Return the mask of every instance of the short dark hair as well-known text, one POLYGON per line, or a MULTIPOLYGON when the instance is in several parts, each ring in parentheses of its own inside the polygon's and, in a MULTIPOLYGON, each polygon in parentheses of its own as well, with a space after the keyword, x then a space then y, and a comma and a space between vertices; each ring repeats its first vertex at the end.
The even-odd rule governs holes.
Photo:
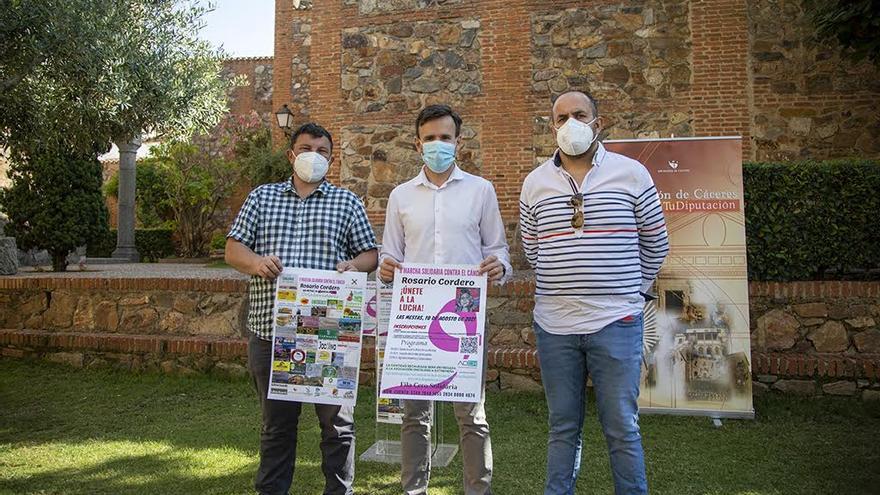
POLYGON ((302 125, 293 133, 290 139, 290 147, 292 149, 298 137, 303 134, 306 134, 316 138, 325 137, 330 141, 331 153, 333 146, 333 140, 331 134, 323 127, 313 122, 309 122, 302 125))
POLYGON ((587 97, 587 98, 590 103, 593 114, 593 117, 597 117, 599 115, 598 110, 598 102, 590 93, 583 91, 572 89, 559 94, 552 97, 551 104, 551 108, 559 98, 564 95, 570 93, 580 93, 587 97))
POLYGON ((434 104, 426 107, 420 112, 416 120, 416 138, 420 137, 419 132, 419 128, 426 122, 448 116, 452 118, 455 124, 455 137, 459 136, 461 131, 462 119, 450 106, 443 104, 434 104))

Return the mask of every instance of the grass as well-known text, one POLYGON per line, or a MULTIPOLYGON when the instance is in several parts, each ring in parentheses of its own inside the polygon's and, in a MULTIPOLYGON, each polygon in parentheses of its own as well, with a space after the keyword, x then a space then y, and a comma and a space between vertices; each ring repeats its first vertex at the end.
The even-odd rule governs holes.
MULTIPOLYGON (((0 360, 0 494, 249 494, 257 462, 259 410, 256 398, 247 380, 133 374, 107 370, 77 370, 43 363, 0 360)), ((642 420, 650 486, 654 494, 832 494, 837 495, 878 493, 880 482, 880 412, 852 399, 807 400, 772 396, 758 399, 756 421, 728 421, 718 430, 705 418, 645 416, 642 420)), ((541 494, 547 431, 544 397, 533 394, 489 394, 488 403, 495 462, 495 494, 541 494)), ((607 454, 592 407, 585 429, 585 448, 578 494, 612 494, 607 454)), ((319 434, 313 408, 307 407, 301 421, 299 458, 292 494, 320 494, 323 486, 318 447, 319 434)), ((400 494, 397 466, 357 462, 356 491, 361 494, 400 494)), ((357 410, 358 455, 368 448, 375 439, 372 390, 363 388, 357 410)), ((461 494, 461 455, 449 467, 433 471, 431 495, 461 494)), ((447 407, 446 438, 456 438, 456 426, 447 407)))

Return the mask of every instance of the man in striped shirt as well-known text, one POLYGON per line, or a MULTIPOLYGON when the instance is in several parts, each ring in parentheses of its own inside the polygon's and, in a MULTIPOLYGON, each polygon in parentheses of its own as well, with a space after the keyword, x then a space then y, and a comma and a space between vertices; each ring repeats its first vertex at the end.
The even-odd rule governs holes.
POLYGON ((659 197, 648 170, 639 162, 606 150, 597 139, 603 124, 593 97, 575 90, 559 96, 552 106, 552 130, 560 147, 552 158, 531 172, 524 182, 520 202, 520 225, 525 253, 536 274, 534 328, 550 418, 545 495, 573 495, 580 463, 587 376, 592 377, 599 417, 609 449, 616 495, 648 493, 638 419, 638 400, 642 350, 642 307, 668 250, 667 232, 659 197))

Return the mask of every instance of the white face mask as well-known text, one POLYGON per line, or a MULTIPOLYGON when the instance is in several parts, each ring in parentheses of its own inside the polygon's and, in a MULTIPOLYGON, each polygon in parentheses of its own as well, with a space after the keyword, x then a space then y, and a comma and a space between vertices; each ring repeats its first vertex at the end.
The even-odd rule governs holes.
POLYGON ((570 156, 578 156, 586 152, 597 138, 591 126, 597 119, 596 117, 588 123, 581 122, 580 120, 573 118, 568 118, 561 128, 557 129, 556 135, 557 143, 562 152, 570 156))
POLYGON ((322 155, 316 152, 307 151, 309 152, 303 152, 296 156, 294 163, 294 170, 297 176, 306 183, 315 183, 321 181, 326 175, 329 168, 329 161, 322 155))

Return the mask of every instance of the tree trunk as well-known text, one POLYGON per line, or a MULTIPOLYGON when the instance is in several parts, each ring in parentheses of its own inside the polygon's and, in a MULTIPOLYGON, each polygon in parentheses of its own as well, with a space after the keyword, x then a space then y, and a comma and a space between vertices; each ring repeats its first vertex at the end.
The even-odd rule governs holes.
POLYGON ((52 260, 53 271, 58 272, 65 272, 67 265, 67 252, 56 252, 54 251, 50 253, 52 260))

